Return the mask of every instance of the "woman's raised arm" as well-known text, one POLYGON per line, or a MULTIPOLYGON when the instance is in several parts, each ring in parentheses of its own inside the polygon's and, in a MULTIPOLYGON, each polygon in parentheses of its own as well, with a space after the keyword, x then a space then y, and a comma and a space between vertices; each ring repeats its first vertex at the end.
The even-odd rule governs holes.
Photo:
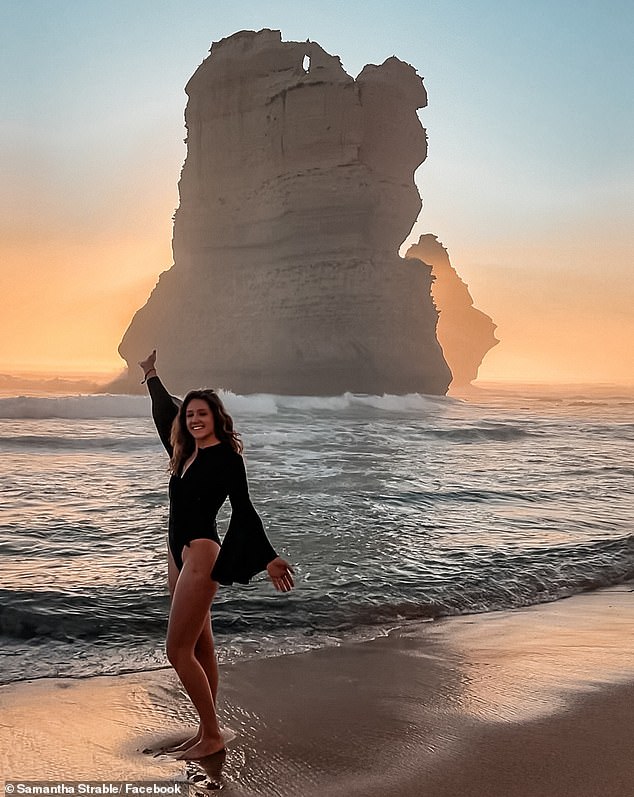
POLYGON ((155 365, 156 361, 156 349, 147 358, 139 363, 144 373, 144 381, 147 385, 152 404, 152 416, 160 438, 168 454, 172 456, 173 450, 170 440, 172 424, 178 412, 179 406, 178 400, 171 396, 165 388, 158 376, 155 365))

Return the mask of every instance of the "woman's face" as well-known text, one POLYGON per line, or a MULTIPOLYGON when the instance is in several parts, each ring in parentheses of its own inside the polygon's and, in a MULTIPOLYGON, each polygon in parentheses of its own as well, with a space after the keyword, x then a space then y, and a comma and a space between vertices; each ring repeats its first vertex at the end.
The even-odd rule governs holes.
POLYGON ((210 408, 206 401, 198 398, 194 398, 188 403, 186 411, 186 421, 187 429, 199 446, 209 441, 215 441, 215 435, 214 418, 210 408))

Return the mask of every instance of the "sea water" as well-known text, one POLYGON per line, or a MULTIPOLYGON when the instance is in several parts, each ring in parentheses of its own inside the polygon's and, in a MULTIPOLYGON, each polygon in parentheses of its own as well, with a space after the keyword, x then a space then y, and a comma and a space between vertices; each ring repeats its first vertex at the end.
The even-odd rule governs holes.
MULTIPOLYGON (((220 661, 274 655, 376 635, 398 623, 527 606, 634 578, 634 465, 634 395, 627 389, 586 392, 579 388, 566 391, 497 392, 475 391, 464 397, 396 396, 283 397, 223 395, 244 441, 252 497, 276 549, 294 565, 297 587, 291 594, 277 594, 263 574, 249 586, 221 587, 212 611, 220 661)), ((167 459, 155 433, 146 396, 52 396, 0 398, 0 467, 2 490, 0 525, 0 681, 127 672, 166 666, 164 643, 169 602, 166 585, 167 459)), ((221 511, 219 530, 226 528, 230 506, 221 511)))

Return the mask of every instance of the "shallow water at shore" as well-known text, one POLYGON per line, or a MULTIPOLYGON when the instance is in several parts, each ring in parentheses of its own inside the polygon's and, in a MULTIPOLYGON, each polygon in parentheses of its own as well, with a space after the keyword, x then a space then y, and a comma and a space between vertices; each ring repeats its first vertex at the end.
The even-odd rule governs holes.
POLYGON ((634 644, 630 630, 634 615, 632 583, 520 610, 449 618, 433 623, 406 623, 385 636, 362 644, 349 643, 298 655, 239 662, 221 667, 220 723, 232 731, 226 757, 186 763, 151 753, 194 732, 195 715, 171 671, 83 679, 48 679, 0 687, 0 768, 6 780, 154 781, 220 788, 234 797, 316 795, 363 797, 383 795, 453 797, 570 795, 576 797, 627 797, 634 773, 630 751, 634 722, 634 644))
MULTIPOLYGON (((474 392, 464 397, 347 396, 324 398, 226 395, 226 401, 244 437, 252 496, 275 546, 296 565, 298 588, 289 596, 276 595, 263 579, 246 588, 223 589, 214 607, 214 625, 222 661, 335 644, 343 638, 371 636, 404 619, 421 619, 531 605, 634 577, 633 481, 634 399, 628 392, 515 395, 474 392)), ((0 398, 0 444, 4 502, 0 531, 3 576, 0 592, 1 676, 4 682, 54 675, 81 676, 165 666, 163 643, 168 605, 165 584, 166 458, 150 422, 147 398, 131 396, 0 398)))

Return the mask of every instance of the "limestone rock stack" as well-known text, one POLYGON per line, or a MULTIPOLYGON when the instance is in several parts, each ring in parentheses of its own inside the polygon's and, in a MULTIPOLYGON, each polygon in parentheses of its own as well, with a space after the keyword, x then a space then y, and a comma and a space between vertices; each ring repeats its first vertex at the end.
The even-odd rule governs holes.
POLYGON ((432 287, 432 295, 439 312, 437 336, 453 376, 452 386, 466 386, 477 377, 479 368, 486 353, 499 342, 495 337, 494 333, 496 326, 488 315, 475 308, 468 287, 452 267, 447 250, 438 240, 435 235, 427 234, 421 236, 417 244, 411 245, 406 254, 406 258, 415 258, 431 267, 434 280, 432 287))
POLYGON ((175 392, 202 385, 224 387, 240 393, 339 394, 343 392, 444 394, 452 377, 436 337, 437 313, 431 297, 431 269, 397 254, 422 205, 412 175, 426 156, 426 135, 415 112, 426 105, 426 91, 415 69, 393 57, 380 66, 367 65, 355 80, 344 71, 338 57, 329 55, 315 42, 282 42, 279 30, 244 31, 218 42, 187 84, 187 155, 179 183, 180 203, 174 222, 173 245, 174 265, 162 275, 144 307, 136 313, 118 349, 130 366, 156 346, 162 375, 175 392))

